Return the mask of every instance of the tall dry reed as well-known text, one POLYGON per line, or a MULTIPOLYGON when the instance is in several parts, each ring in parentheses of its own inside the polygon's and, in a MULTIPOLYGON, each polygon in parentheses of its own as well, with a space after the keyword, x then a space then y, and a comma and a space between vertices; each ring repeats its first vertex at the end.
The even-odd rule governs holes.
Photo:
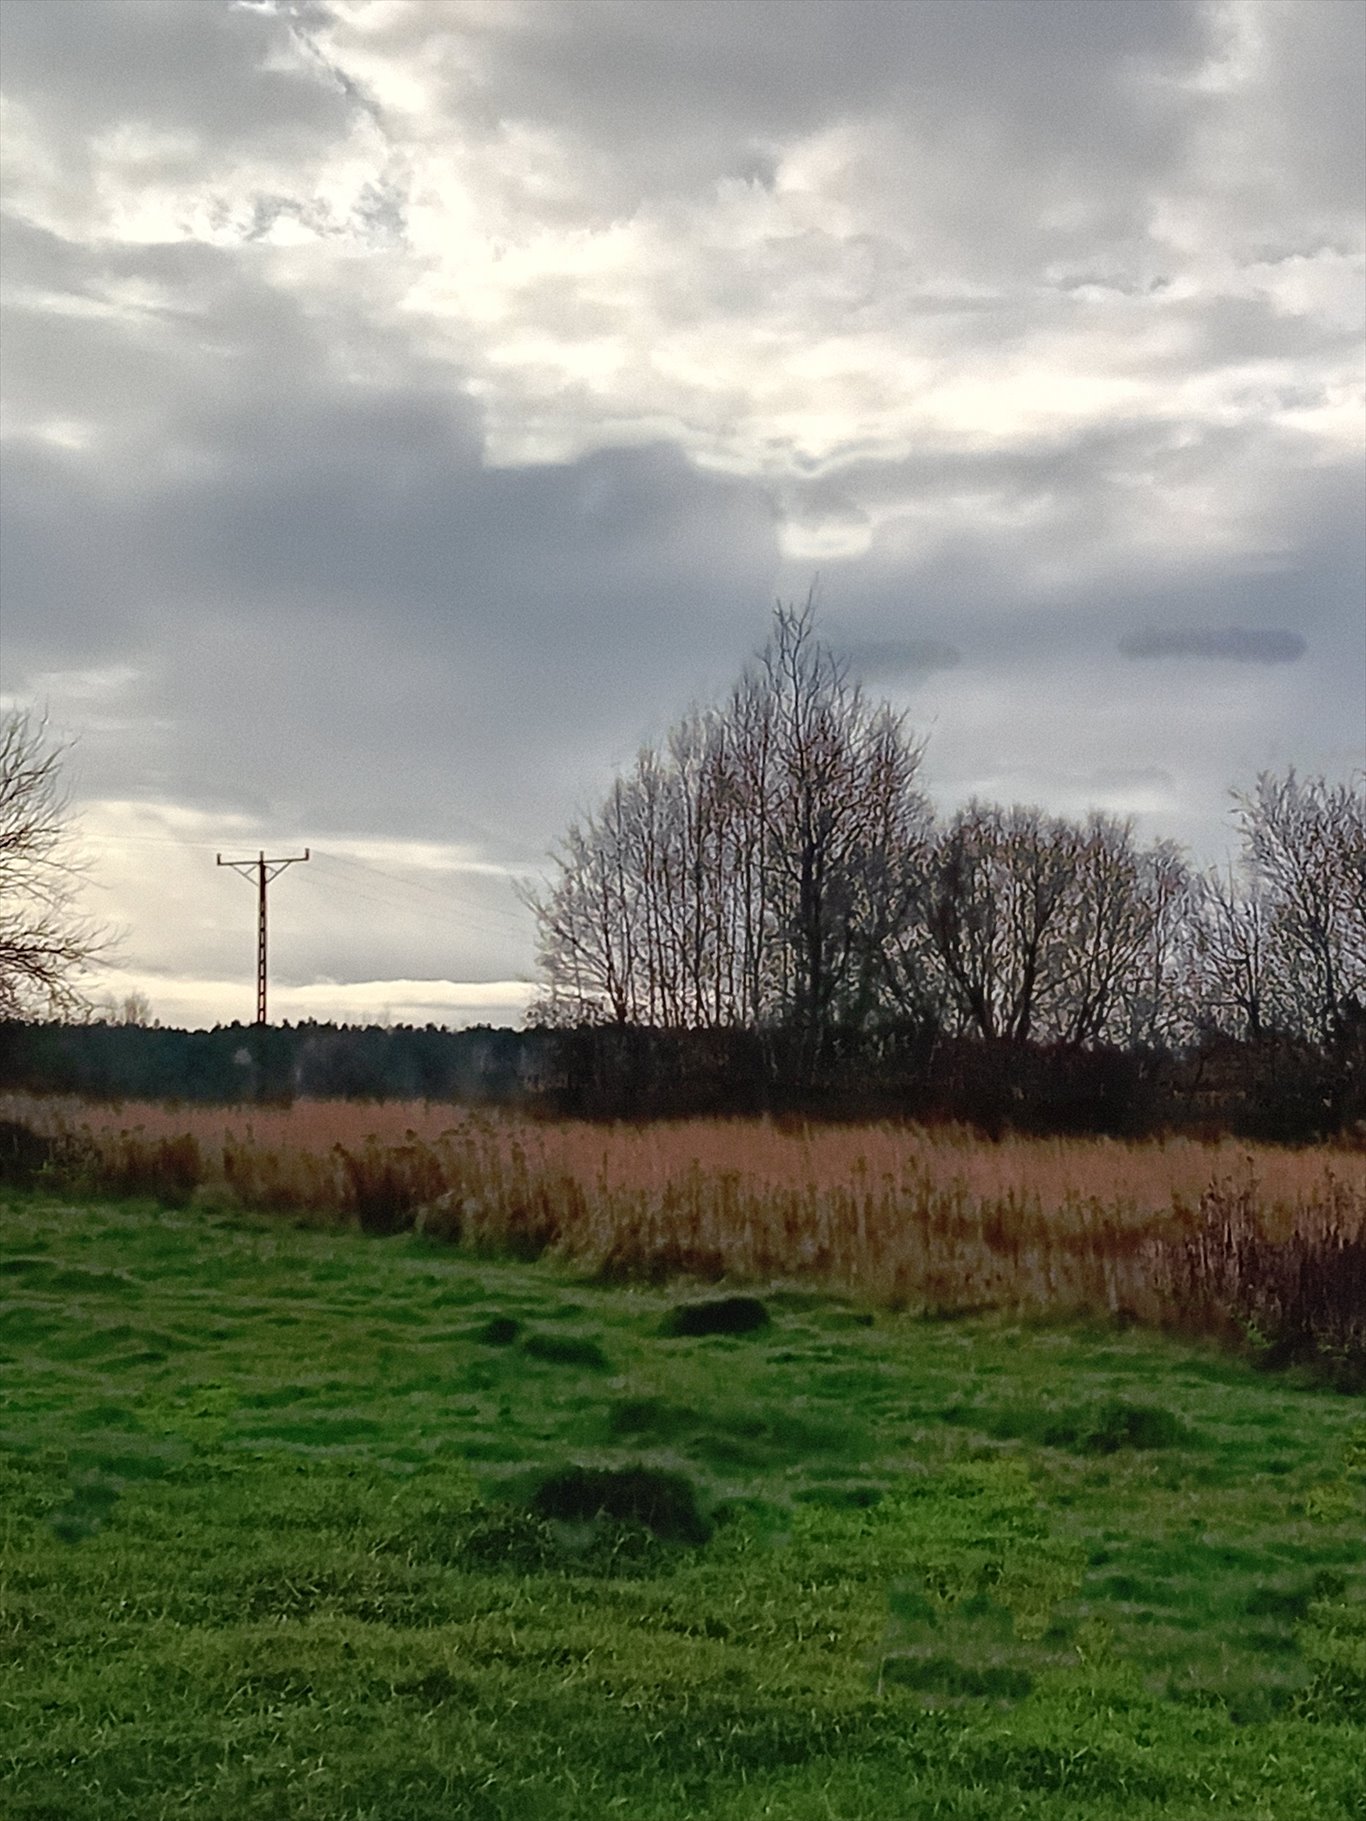
POLYGON ((287 1108, 120 1107, 12 1095, 0 1098, 0 1117, 42 1135, 59 1161, 105 1191, 233 1202, 304 1217, 354 1220, 371 1233, 418 1228, 438 1237, 526 1255, 550 1249, 619 1274, 810 1278, 892 1305, 947 1312, 971 1308, 1108 1313, 1159 1325, 1254 1336, 1286 1357, 1314 1352, 1349 1359, 1366 1351, 1366 1156, 1334 1146, 1295 1151, 1231 1142, 1010 1138, 991 1143, 963 1130, 711 1120, 609 1127, 418 1104, 300 1101, 287 1108))

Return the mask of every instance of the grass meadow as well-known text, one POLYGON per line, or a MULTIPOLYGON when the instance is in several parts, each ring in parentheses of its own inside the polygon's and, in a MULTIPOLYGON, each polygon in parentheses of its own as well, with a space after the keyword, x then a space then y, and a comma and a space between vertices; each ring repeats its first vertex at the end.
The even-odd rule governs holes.
POLYGON ((698 1125, 614 1131, 392 1106, 216 1113, 10 1103, 0 1110, 52 1139, 36 1188, 0 1192, 0 1814, 22 1821, 888 1821, 1154 1821, 1358 1821, 1366 1811, 1366 1407, 1314 1358, 1271 1372, 1198 1299, 1251 1278, 1308 1313, 1348 1310, 1320 1281, 1361 1245, 1361 1156, 1197 1146, 978 1145, 963 1134, 698 1125), (1161 1306, 1162 1272, 1190 1298, 1178 1323, 1161 1306))

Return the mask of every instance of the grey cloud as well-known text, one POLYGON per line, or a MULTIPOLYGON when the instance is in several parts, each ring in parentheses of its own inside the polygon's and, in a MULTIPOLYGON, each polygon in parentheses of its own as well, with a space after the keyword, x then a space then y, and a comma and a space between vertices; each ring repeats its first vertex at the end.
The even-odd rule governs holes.
POLYGON ((908 457, 880 462, 866 458, 832 466, 823 485, 864 502, 881 524, 873 546, 863 559, 821 561, 832 601, 848 589, 878 600, 881 625, 895 624, 895 594, 935 606, 952 601, 959 631, 979 616, 993 644, 1011 646, 1034 634, 1036 613, 1069 627, 1075 645, 1079 620, 1108 642, 1116 617, 1121 624, 1271 622, 1286 616, 1315 639, 1359 622, 1366 561, 1359 464, 1348 456, 1330 464, 1298 435, 1257 423, 1215 426, 1174 415, 1171 421, 1113 418, 1097 426, 1052 432, 976 449, 928 444, 908 457), (1187 498, 1218 498, 1245 520, 1239 549, 1164 547, 1160 534, 1187 498))
POLYGON ((1143 293, 1164 280, 1149 246, 1154 203, 1207 181, 1200 162, 1230 122, 1295 176, 1288 191, 1265 178, 1267 156, 1244 157, 1224 203, 1325 238, 1360 221, 1359 9, 1346 4, 1265 6, 1257 17, 1271 40, 1264 74, 1248 95, 1212 96, 1190 80, 1220 40, 1221 9, 1197 0, 917 0, 914 6, 879 0, 768 0, 699 10, 694 0, 554 0, 477 10, 436 0, 364 18, 362 29, 324 0, 266 9, 172 0, 11 0, 0 8, 6 91, 38 125, 46 155, 89 184, 92 149, 109 127, 130 121, 161 135, 138 149, 129 173, 216 172, 221 156, 251 155, 257 233, 282 216, 391 241, 403 233, 404 157, 380 106, 346 65, 353 32, 368 57, 411 59, 437 91, 441 116, 422 131, 489 152, 484 178, 526 213, 601 222, 678 197, 706 197, 721 177, 764 185, 785 148, 820 128, 857 124, 844 183, 895 241, 915 250, 928 290, 941 278, 1042 264, 1094 273, 1097 246, 1108 243, 1110 283, 1143 293), (268 175, 340 144, 362 117, 394 156, 339 224, 294 171, 295 189, 276 188, 268 175), (528 127, 546 139, 552 181, 518 192, 504 137, 528 127))
POLYGON ((318 8, 247 9, 207 0, 126 0, 64 4, 46 0, 7 0, 0 8, 0 52, 5 90, 12 100, 40 108, 44 119, 60 128, 52 142, 72 156, 108 129, 129 124, 162 135, 187 135, 190 143, 181 147, 164 138, 144 151, 147 169, 176 165, 202 141, 251 147, 255 151, 296 151, 319 134, 333 132, 346 120, 349 99, 305 60, 290 68, 291 39, 297 20, 318 8))
POLYGON ((222 0, 7 0, 0 8, 0 71, 19 153, 7 162, 7 188, 17 208, 44 222, 91 225, 96 233, 125 232, 129 208, 144 215, 135 237, 152 230, 167 238, 208 232, 226 239, 262 240, 281 222, 345 244, 402 245, 408 173, 363 89, 318 51, 315 31, 333 12, 324 0, 292 0, 276 6, 246 6, 222 0), (349 161, 353 184, 327 183, 324 167, 337 156, 349 161))
POLYGON ((930 638, 907 638, 903 639, 873 639, 843 645, 841 649, 854 674, 875 680, 894 678, 953 668, 962 662, 962 653, 954 644, 930 638))
POLYGON ((1256 16, 1256 26, 1264 38, 1262 77, 1255 90, 1242 99, 1242 106, 1253 116, 1254 136, 1263 168, 1275 171, 1275 181, 1289 205, 1288 218, 1297 218, 1302 243, 1326 232, 1331 237, 1340 221, 1358 225, 1366 205, 1366 112, 1361 103, 1362 70, 1366 68, 1366 8, 1352 4, 1320 4, 1313 7, 1313 29, 1308 29, 1306 0, 1267 0, 1256 16))
POLYGON ((1249 432, 1240 426, 1224 431, 1175 414, 1168 422, 1147 416, 1132 419, 1116 414, 1097 424, 1035 432, 1032 436, 970 444, 928 435, 914 452, 894 459, 861 458, 827 463, 821 485, 830 495, 847 496, 883 508, 909 499, 930 504, 968 494, 998 500, 1013 507, 1102 493, 1113 484, 1125 485, 1137 476, 1159 478, 1207 469, 1246 444, 1249 432))
MULTIPOLYGON (((1087 256, 1100 239, 1119 243, 1118 270, 1151 280, 1145 257, 1155 191, 1176 189, 1209 109, 1193 84, 1159 79, 1196 72, 1210 44, 1210 11, 1186 0, 997 0, 992 5, 926 0, 904 6, 857 0, 835 7, 799 1, 708 8, 704 32, 689 0, 654 0, 649 4, 542 5, 461 22, 445 39, 431 7, 396 16, 390 29, 406 54, 449 58, 445 116, 456 135, 481 134, 495 147, 502 121, 530 122, 557 135, 557 212, 595 224, 643 209, 666 212, 669 198, 706 198, 721 179, 763 183, 762 168, 814 132, 849 127, 842 165, 820 180, 916 268, 920 285, 941 295, 954 278, 985 279, 1087 256), (469 75, 471 31, 483 50, 478 78, 469 75)), ((781 241, 727 256, 750 268, 818 257, 821 249, 781 241)), ((825 258, 870 261, 834 238, 825 258)), ((710 281, 718 304, 727 282, 723 272, 710 281)), ((494 157, 489 179, 501 182, 502 161, 494 157)))
POLYGON ((1184 658, 1229 660, 1240 663, 1273 664, 1294 663, 1304 656, 1308 646, 1301 635, 1287 630, 1226 627, 1158 630, 1148 629, 1129 634, 1120 639, 1118 648, 1124 656, 1134 659, 1184 658))
MULTIPOLYGON (((1304 468, 1301 448, 1253 425, 1210 438, 1170 426, 1118 422, 1099 430, 975 454, 928 449, 902 464, 865 462, 830 478, 883 511, 909 500, 930 509, 924 525, 902 539, 893 519, 863 557, 821 560, 821 591, 846 647, 895 637, 909 623, 964 650, 971 662, 915 676, 906 698, 916 725, 929 736, 928 777, 946 800, 971 794, 1050 796, 1075 808, 1079 761, 1105 772, 1167 770, 1178 782, 1171 809, 1147 823, 1151 832, 1192 840, 1207 859, 1219 856, 1225 840, 1220 811, 1228 787, 1292 760, 1307 769, 1342 768, 1359 749, 1366 702, 1360 604, 1366 592, 1366 540, 1358 463, 1304 468), (1165 551, 1160 542, 1129 540, 1126 514, 1153 489, 1139 478, 1186 462, 1190 486, 1219 491, 1225 468, 1262 463, 1274 480, 1241 547, 1165 551), (1171 626, 1294 628, 1306 652, 1294 663, 1141 663, 1115 650, 1118 629, 1171 626), (998 502, 998 513, 936 513, 958 491, 998 502)), ((790 564, 780 585, 800 593, 806 573, 790 564)), ((1151 796, 1157 784, 1134 778, 1133 790, 1151 796)))
POLYGON ((1153 766, 1136 768, 1102 768, 1090 773, 1087 782, 1097 790, 1114 791, 1148 788, 1170 791, 1176 786, 1173 774, 1165 768, 1153 766))
POLYGON ((1109 157, 1133 110, 1115 119, 1116 92, 1142 63, 1179 68, 1197 62, 1207 43, 1206 15, 1186 0, 1049 0, 1001 0, 989 7, 960 5, 957 0, 918 0, 914 7, 850 0, 837 8, 795 0, 708 10, 703 31, 691 0, 580 0, 574 5, 544 5, 478 18, 428 6, 392 20, 389 42, 441 51, 443 30, 455 28, 447 42, 448 105, 454 114, 480 110, 488 121, 531 117, 567 129, 611 163, 599 177, 610 185, 666 186, 761 170, 765 148, 829 122, 894 107, 915 109, 946 127, 955 121, 984 127, 1008 113, 1018 127, 1076 143, 1083 125, 1111 125, 1097 148, 1109 157), (468 38, 483 42, 479 75, 469 78, 468 38))
POLYGON ((1280 309, 1269 297, 1229 297, 1211 296, 1164 306, 1166 319, 1176 331, 1171 349, 1154 357, 1154 370, 1177 372, 1257 362, 1294 362, 1302 369, 1293 380, 1261 382, 1268 392, 1278 392, 1286 406, 1317 399, 1322 388, 1304 369, 1310 361, 1321 360, 1351 364, 1358 356, 1361 335, 1357 324, 1319 320, 1305 312, 1280 309))
POLYGON ((291 301, 223 254, 185 260, 194 309, 132 324, 94 313, 63 314, 20 322, 26 402, 93 418, 96 438, 85 451, 29 440, 10 449, 0 499, 7 687, 67 666, 123 662, 142 672, 119 706, 165 727, 137 742, 91 729, 84 743, 88 792, 153 796, 343 832, 495 829, 499 855, 540 852, 557 834, 578 794, 596 795, 608 765, 733 674, 760 632, 776 562, 776 513, 760 486, 702 471, 670 444, 605 451, 568 463, 493 469, 483 465, 481 417, 447 369, 433 374, 347 312, 291 301), (137 352, 130 375, 119 370, 119 333, 137 352))

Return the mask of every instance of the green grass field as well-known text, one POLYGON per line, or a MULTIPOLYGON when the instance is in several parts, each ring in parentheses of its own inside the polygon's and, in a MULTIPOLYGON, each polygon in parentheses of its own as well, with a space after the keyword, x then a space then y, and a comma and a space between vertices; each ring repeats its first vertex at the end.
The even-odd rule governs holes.
POLYGON ((1 1204, 0 1811, 11 1821, 599 1821, 900 1821, 1007 1817, 1344 1821, 1366 1816, 1366 1423, 1361 1402, 1147 1334, 888 1316, 811 1293, 758 1287, 770 1321, 742 1335, 670 1334, 672 1310, 725 1293, 712 1286, 596 1284, 555 1265, 492 1261, 412 1236, 384 1240, 128 1203, 81 1206, 15 1193, 1 1204))

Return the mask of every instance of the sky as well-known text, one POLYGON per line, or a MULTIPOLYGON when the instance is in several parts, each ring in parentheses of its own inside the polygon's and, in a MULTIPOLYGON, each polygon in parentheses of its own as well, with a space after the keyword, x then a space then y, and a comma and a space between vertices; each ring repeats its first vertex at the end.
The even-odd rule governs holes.
POLYGON ((214 857, 302 854, 271 888, 271 1017, 516 1023, 534 987, 534 926, 516 884, 543 873, 566 826, 692 703, 721 695, 765 636, 773 604, 817 590, 824 633, 927 740, 924 781, 946 812, 972 797, 1119 813, 1212 864, 1230 849, 1229 792, 1270 768, 1348 777, 1366 758, 1365 7, 1356 0, 161 0, 157 0, 5 0, 1 6, 0 693, 74 742, 67 768, 90 870, 87 905, 120 934, 99 993, 143 992, 163 1023, 249 1019, 255 1006, 253 888, 214 857))

